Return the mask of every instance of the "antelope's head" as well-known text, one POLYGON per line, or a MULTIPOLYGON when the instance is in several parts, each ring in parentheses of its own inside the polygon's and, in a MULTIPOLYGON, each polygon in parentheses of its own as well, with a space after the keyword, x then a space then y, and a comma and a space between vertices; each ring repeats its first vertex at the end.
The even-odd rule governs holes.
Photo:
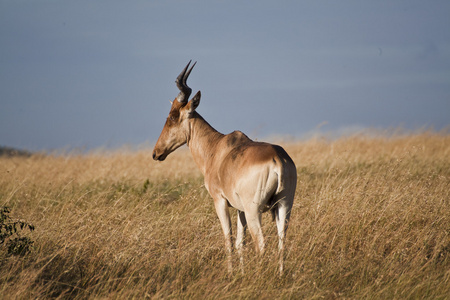
POLYGON ((186 83, 188 77, 196 63, 194 63, 189 69, 190 61, 176 79, 176 84, 180 92, 172 103, 171 109, 153 152, 153 159, 156 160, 162 161, 172 152, 187 142, 190 134, 189 127, 189 120, 192 116, 200 101, 201 94, 199 90, 189 102, 188 100, 192 90, 186 83))

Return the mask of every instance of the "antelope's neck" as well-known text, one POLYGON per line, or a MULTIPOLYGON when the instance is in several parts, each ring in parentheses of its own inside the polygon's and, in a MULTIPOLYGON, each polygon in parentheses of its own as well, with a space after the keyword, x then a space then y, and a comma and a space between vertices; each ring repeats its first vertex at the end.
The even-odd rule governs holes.
POLYGON ((190 119, 190 131, 189 138, 187 144, 190 150, 194 160, 204 175, 209 164, 210 166, 210 162, 217 150, 216 148, 219 141, 224 135, 216 130, 203 119, 203 117, 196 112, 194 112, 194 117, 190 119))

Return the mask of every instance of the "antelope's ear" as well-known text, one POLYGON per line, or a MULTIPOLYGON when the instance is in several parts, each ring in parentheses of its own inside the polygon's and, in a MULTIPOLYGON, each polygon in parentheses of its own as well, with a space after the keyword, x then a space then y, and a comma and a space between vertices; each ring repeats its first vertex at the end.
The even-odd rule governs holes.
POLYGON ((193 98, 189 101, 188 106, 189 113, 193 113, 198 106, 200 102, 201 94, 201 93, 202 92, 198 91, 193 98))

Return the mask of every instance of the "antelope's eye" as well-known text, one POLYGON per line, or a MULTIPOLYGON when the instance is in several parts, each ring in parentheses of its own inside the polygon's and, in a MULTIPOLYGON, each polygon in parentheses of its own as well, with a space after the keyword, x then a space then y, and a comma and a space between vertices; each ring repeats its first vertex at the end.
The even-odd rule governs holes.
POLYGON ((175 111, 173 113, 172 111, 169 115, 169 117, 168 117, 171 122, 177 122, 179 118, 179 113, 175 111))

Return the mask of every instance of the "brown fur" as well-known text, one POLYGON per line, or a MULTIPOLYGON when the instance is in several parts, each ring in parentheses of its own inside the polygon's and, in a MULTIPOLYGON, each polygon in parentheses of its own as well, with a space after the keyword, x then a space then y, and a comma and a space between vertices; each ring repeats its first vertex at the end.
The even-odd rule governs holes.
POLYGON ((295 164, 283 148, 277 145, 253 141, 240 131, 235 131, 226 135, 222 134, 209 125, 195 110, 199 104, 201 95, 199 91, 189 103, 173 102, 168 118, 154 149, 153 156, 154 160, 164 160, 169 154, 182 145, 187 143, 195 162, 204 175, 205 186, 214 200, 216 211, 220 220, 225 238, 225 243, 228 254, 228 267, 231 272, 231 224, 228 207, 232 206, 238 210, 238 229, 236 241, 236 247, 240 253, 242 266, 242 253, 243 237, 247 226, 255 242, 256 250, 261 253, 264 251, 264 240, 261 229, 261 214, 269 209, 277 223, 279 238, 280 264, 280 273, 283 269, 283 242, 293 202, 297 179, 297 174, 295 164))

